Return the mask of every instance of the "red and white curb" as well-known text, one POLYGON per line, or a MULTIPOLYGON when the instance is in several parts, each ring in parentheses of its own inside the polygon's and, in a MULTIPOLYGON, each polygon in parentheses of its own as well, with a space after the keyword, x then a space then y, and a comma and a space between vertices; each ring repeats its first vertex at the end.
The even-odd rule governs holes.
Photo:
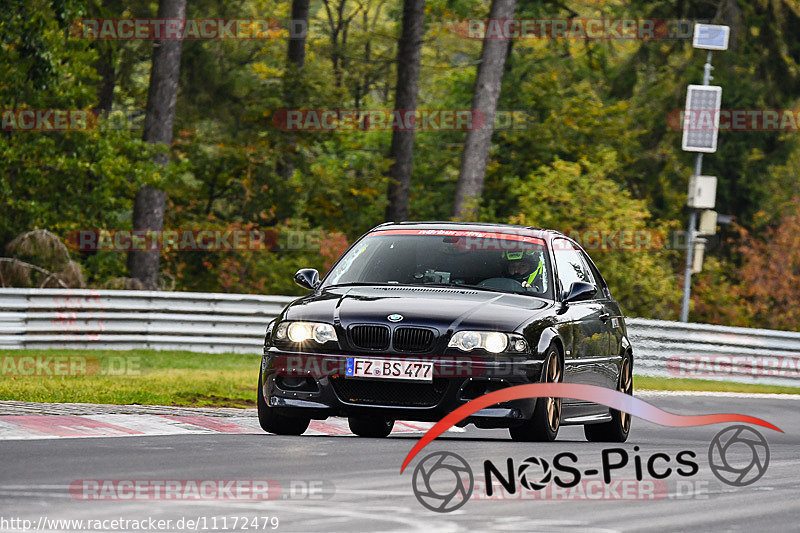
MULTIPOLYGON (((114 414, 93 414, 89 415, 10 415, 0 416, 0 440, 26 440, 68 438, 109 437, 172 435, 205 434, 264 434, 256 417, 215 417, 198 415, 114 414)), ((339 436, 352 434, 349 429, 347 420, 343 418, 330 418, 324 421, 312 420, 305 435, 339 436)), ((396 421, 392 434, 406 434, 425 433, 434 423, 396 421)), ((455 428, 458 432, 464 429, 455 428)))

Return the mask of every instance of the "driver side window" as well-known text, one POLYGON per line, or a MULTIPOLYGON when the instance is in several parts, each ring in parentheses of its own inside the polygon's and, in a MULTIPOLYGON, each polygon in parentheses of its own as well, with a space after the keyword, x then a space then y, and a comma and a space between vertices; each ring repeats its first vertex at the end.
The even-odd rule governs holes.
POLYGON ((578 281, 596 284, 595 280, 581 258, 579 253, 570 242, 564 239, 557 239, 553 241, 553 248, 558 275, 562 291, 567 291, 573 283, 578 281))

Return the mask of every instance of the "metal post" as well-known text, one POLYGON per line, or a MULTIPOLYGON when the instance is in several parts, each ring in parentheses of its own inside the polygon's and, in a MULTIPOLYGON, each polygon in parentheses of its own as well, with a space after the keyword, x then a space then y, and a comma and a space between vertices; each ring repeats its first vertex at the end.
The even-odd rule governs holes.
MULTIPOLYGON (((691 291, 691 281, 693 261, 697 214, 695 208, 690 208, 689 221, 687 231, 686 247, 687 247, 684 283, 680 319, 681 322, 688 322, 689 306, 691 291)), ((708 86, 712 78, 711 73, 712 68, 711 61, 712 53, 710 50, 707 55, 707 59, 704 66, 703 85, 708 86)), ((703 155, 702 153, 698 153, 696 157, 694 172, 694 176, 701 176, 703 155)))
MULTIPOLYGON (((687 231, 687 235, 686 244, 687 248, 683 294, 680 319, 681 322, 688 322, 689 305, 691 290, 691 281, 694 251, 696 224, 696 218, 697 216, 695 208, 690 208, 689 221, 687 231)), ((701 172, 703 155, 699 152, 696 157, 694 175, 699 176, 701 172)))

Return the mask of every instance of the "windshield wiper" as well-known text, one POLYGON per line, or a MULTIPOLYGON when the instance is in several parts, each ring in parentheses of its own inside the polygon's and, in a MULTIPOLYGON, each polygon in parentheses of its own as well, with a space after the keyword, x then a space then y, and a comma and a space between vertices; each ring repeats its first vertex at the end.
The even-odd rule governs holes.
POLYGON ((481 286, 477 285, 461 284, 457 283, 440 283, 426 283, 414 286, 427 287, 435 287, 458 288, 477 289, 486 291, 503 293, 510 294, 514 294, 507 291, 502 290, 490 287, 481 286))
POLYGON ((339 287, 358 286, 375 286, 398 285, 394 283, 380 282, 346 282, 344 283, 339 283, 327 285, 325 288, 339 287))
POLYGON ((527 292, 520 292, 504 290, 491 287, 476 285, 452 283, 427 283, 421 286, 434 286, 452 288, 461 288, 474 289, 505 294, 523 295, 533 297, 544 300, 548 299, 543 295, 527 292))

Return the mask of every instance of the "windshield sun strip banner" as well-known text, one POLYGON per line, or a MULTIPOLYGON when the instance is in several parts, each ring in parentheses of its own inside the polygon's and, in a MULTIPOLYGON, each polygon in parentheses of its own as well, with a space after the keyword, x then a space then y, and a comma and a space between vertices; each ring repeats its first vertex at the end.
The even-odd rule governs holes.
POLYGON ((536 244, 544 246, 545 242, 543 239, 536 237, 506 233, 488 232, 460 230, 426 229, 393 229, 391 230, 377 230, 368 234, 367 237, 390 235, 425 236, 460 237, 480 239, 495 239, 516 241, 536 244))

